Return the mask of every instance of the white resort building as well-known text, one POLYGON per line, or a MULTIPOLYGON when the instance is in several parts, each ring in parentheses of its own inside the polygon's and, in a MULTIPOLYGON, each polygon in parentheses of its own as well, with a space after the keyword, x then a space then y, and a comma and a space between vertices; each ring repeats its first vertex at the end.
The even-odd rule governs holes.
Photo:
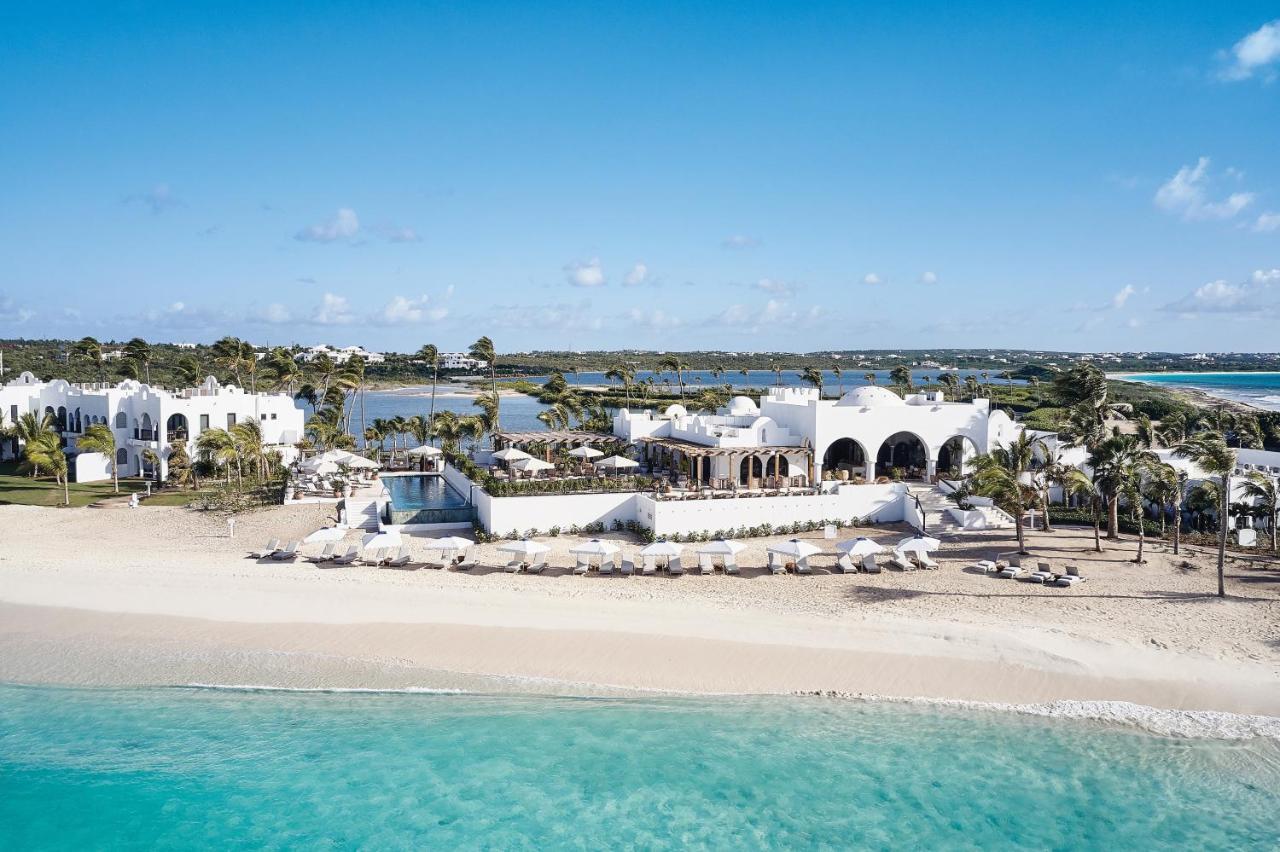
MULTIPOLYGON (((101 454, 76 452, 76 439, 92 423, 110 424, 117 442, 116 462, 120 476, 141 475, 163 480, 167 474, 167 460, 173 440, 185 440, 188 452, 194 457, 195 442, 202 431, 212 428, 228 428, 243 420, 259 421, 265 444, 279 451, 287 463, 297 454, 296 445, 303 436, 304 415, 288 394, 251 393, 233 385, 222 385, 210 376, 198 387, 173 392, 128 379, 117 384, 75 384, 59 379, 43 383, 26 371, 0 388, 0 408, 6 423, 13 424, 25 413, 48 414, 54 421, 69 456, 73 480, 83 482, 110 478, 110 464, 101 454), (159 458, 159 472, 145 460, 142 453, 149 449, 159 458)), ((6 441, 0 452, 7 458, 13 448, 6 441)))

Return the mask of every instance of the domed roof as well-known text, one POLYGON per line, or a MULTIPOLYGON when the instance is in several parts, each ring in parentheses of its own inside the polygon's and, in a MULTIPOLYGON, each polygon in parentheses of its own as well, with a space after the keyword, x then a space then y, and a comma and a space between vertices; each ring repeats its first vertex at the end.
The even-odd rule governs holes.
POLYGON ((666 408, 663 413, 665 417, 673 419, 687 417, 688 413, 685 407, 678 403, 673 403, 666 408))
POLYGON ((838 406, 862 407, 904 405, 904 400, 891 390, 877 386, 869 385, 855 388, 842 396, 838 402, 838 406))
POLYGON ((731 398, 728 403, 728 413, 733 416, 748 416, 757 414, 759 410, 758 406, 750 397, 739 395, 731 398))

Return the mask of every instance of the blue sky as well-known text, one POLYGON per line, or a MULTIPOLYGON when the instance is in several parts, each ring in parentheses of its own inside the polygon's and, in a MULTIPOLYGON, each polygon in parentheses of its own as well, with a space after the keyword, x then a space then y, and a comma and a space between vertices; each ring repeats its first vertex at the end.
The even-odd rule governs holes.
POLYGON ((786 349, 983 346, 1073 349, 1274 350, 1280 347, 1280 5, 1255 3, 1099 3, 733 4, 297 4, 5 4, 0 24, 0 335, 209 340, 230 332, 262 342, 353 343, 404 352, 428 341, 454 349, 487 332, 503 351, 544 348, 786 349))

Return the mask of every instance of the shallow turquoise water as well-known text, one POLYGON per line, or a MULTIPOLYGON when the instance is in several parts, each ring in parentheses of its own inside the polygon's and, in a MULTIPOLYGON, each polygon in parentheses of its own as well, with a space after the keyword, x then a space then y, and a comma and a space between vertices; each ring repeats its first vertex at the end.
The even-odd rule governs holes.
POLYGON ((1214 396, 1274 410, 1280 410, 1280 372, 1229 372, 1225 373, 1168 373, 1132 375, 1131 380, 1157 384, 1166 384, 1197 389, 1214 396))
POLYGON ((12 849, 133 847, 480 848, 821 848, 1264 849, 1280 844, 1280 750, 1270 741, 1238 743, 1164 739, 1088 724, 812 699, 621 700, 443 695, 266 693, 195 690, 86 690, 0 686, 0 846, 12 849))

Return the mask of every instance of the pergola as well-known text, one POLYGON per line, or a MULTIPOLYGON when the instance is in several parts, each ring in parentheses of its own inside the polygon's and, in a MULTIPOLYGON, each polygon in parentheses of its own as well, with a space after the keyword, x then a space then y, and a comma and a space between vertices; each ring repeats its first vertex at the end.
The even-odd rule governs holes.
POLYGON ((582 446, 600 447, 604 446, 613 447, 624 442, 613 434, 584 430, 537 430, 535 431, 500 431, 494 434, 495 449, 499 450, 508 447, 517 447, 524 448, 535 444, 544 446, 548 461, 553 449, 565 448, 570 449, 582 446))
MULTIPOLYGON (((690 459, 690 476, 696 481, 702 481, 704 459, 728 458, 730 471, 736 471, 741 460, 758 456, 763 459, 762 472, 766 475, 780 476, 780 459, 788 455, 803 454, 806 460, 807 482, 812 485, 814 470, 813 450, 807 443, 802 446, 765 445, 753 447, 720 447, 703 445, 681 439, 657 437, 643 437, 638 440, 645 446, 646 458, 652 458, 655 450, 660 457, 676 464, 682 458, 690 459), (774 471, 770 475, 770 464, 774 471)), ((748 466, 748 488, 755 488, 754 466, 748 466)))

